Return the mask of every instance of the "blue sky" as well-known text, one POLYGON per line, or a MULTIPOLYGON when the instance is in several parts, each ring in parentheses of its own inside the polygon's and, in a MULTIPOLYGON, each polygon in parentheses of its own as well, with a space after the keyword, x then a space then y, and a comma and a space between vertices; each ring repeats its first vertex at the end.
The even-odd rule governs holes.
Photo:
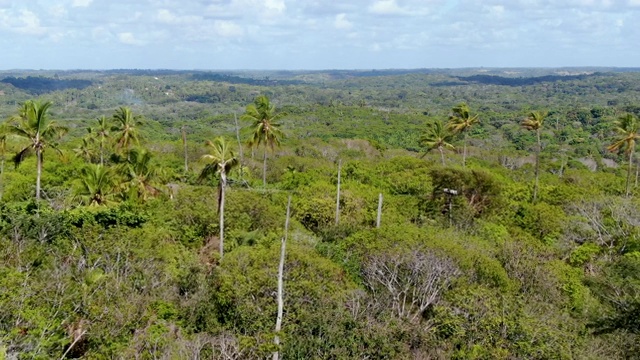
POLYGON ((366 69, 410 68, 515 67, 605 66, 640 67, 640 0, 301 0, 0 0, 0 69, 109 69, 116 68, 175 69, 366 69))

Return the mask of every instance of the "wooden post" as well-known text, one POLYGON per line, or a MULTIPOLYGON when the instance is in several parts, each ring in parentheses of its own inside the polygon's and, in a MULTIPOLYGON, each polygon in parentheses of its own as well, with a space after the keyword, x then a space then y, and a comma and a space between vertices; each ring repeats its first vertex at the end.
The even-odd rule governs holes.
MULTIPOLYGON (((279 333, 281 330, 283 311, 283 279, 284 267, 286 244, 288 233, 290 215, 291 195, 289 195, 287 207, 285 226, 285 231, 281 243, 280 259, 278 271, 278 278, 277 301, 278 305, 277 312, 277 316, 275 330, 274 344, 279 348, 280 343, 279 333)), ((279 360, 279 349, 277 349, 273 354, 272 360, 279 360)))
POLYGON ((337 191, 336 205, 335 224, 335 225, 339 225, 340 205, 340 196, 341 176, 341 160, 339 160, 338 169, 337 191))
POLYGON ((383 196, 381 192, 379 195, 379 200, 378 204, 377 215, 376 228, 380 228, 381 220, 381 213, 383 200, 383 196))

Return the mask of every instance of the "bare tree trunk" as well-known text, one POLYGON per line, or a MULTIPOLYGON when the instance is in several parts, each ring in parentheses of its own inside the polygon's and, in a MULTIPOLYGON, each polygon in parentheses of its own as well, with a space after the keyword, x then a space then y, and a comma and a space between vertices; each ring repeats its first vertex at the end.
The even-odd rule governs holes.
MULTIPOLYGON (((638 185, 638 178, 640 174, 640 161, 636 160, 636 170, 635 183, 635 187, 639 186, 638 185)), ((1 193, 0 196, 1 198, 1 193)))
POLYGON ((535 163, 535 178, 533 194, 533 203, 535 203, 537 199, 538 186, 539 178, 539 161, 541 149, 540 132, 540 131, 539 127, 536 131, 537 139, 537 147, 535 163))
POLYGON ((186 127, 183 125, 181 129, 182 131, 182 137, 184 153, 184 168, 186 174, 188 171, 188 151, 187 144, 186 131, 186 127))
POLYGON ((442 148, 442 146, 440 146, 438 147, 439 153, 440 151, 442 165, 445 166, 445 163, 444 152, 442 148))
POLYGON ((337 225, 339 224, 340 210, 340 197, 341 177, 341 160, 339 160, 338 173, 337 188, 336 209, 335 220, 335 224, 337 225))
MULTIPOLYGON (((280 259, 278 272, 278 276, 277 303, 278 301, 277 316, 275 330, 274 344, 279 348, 280 340, 279 335, 278 335, 281 330, 284 303, 283 300, 283 282, 284 266, 286 246, 290 215, 291 195, 289 195, 287 207, 285 226, 285 232, 281 244, 280 259)), ((273 354, 273 360, 279 360, 279 350, 278 348, 273 354)))
POLYGON ((377 215, 376 228, 380 228, 381 222, 381 215, 383 199, 382 193, 380 193, 379 196, 379 200, 378 204, 377 215))
POLYGON ((224 211, 226 187, 226 174, 223 169, 220 173, 221 179, 220 183, 219 204, 219 229, 220 227, 219 236, 219 245, 220 259, 222 260, 224 253, 224 211))
POLYGON ((629 161, 627 178, 626 183, 626 197, 629 197, 630 193, 630 182, 632 169, 633 161, 633 149, 631 149, 631 151, 629 153, 629 161))
POLYGON ((240 157, 240 162, 239 166, 240 174, 240 180, 243 181, 243 166, 244 162, 243 153, 243 149, 240 137, 240 132, 238 124, 237 117, 236 113, 234 111, 234 118, 236 130, 236 135, 239 148, 238 149, 240 157))
POLYGON ((38 148, 37 150, 36 148, 37 166, 37 170, 36 189, 36 201, 40 201, 41 183, 42 163, 42 150, 38 148))

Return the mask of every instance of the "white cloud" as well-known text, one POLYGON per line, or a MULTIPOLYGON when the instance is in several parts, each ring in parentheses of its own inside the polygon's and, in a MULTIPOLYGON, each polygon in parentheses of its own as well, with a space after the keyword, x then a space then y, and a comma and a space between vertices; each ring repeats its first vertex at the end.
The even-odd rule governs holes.
POLYGON ((368 10, 372 13, 382 15, 404 15, 409 13, 406 10, 400 7, 396 2, 396 0, 377 0, 374 4, 370 6, 368 10))
POLYGON ((94 1, 92 0, 73 0, 72 6, 75 7, 88 7, 94 1))
POLYGON ((353 24, 347 19, 347 15, 345 13, 341 13, 335 16, 334 26, 336 29, 343 30, 348 30, 352 28, 353 24))
POLYGON ((181 25, 199 23, 204 19, 200 16, 180 16, 176 15, 169 10, 165 9, 159 9, 156 16, 157 20, 163 23, 173 25, 181 25))
POLYGON ((121 32, 123 33, 118 33, 118 38, 121 43, 129 45, 143 45, 144 43, 135 37, 133 33, 129 32, 121 32))
POLYGON ((47 30, 41 26, 39 17, 35 13, 25 9, 20 12, 16 19, 17 20, 14 24, 14 31, 25 34, 34 35, 43 35, 47 30))
POLYGON ((224 37, 240 37, 244 35, 244 30, 238 25, 231 21, 221 21, 223 20, 214 22, 214 28, 217 34, 218 35, 224 37))

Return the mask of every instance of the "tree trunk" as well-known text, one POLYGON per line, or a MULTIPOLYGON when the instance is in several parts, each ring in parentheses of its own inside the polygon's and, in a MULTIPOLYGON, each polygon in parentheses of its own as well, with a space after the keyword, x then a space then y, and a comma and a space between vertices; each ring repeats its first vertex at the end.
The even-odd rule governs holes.
POLYGON ((442 146, 439 146, 438 149, 440 153, 441 157, 441 161, 443 166, 447 166, 445 164, 444 152, 442 146))
POLYGON ((538 186, 539 178, 539 161, 541 149, 540 132, 540 131, 539 127, 536 131, 537 141, 537 147, 535 163, 535 178, 533 194, 533 203, 535 203, 537 199, 538 186))
POLYGON ((337 185, 336 209, 335 220, 335 225, 339 225, 340 209, 340 197, 341 177, 341 160, 339 160, 338 174, 337 185))
POLYGON ((221 178, 220 182, 219 203, 219 229, 220 227, 219 236, 219 245, 220 259, 222 259, 224 254, 224 211, 226 187, 226 174, 223 169, 220 174, 221 178))
POLYGON ((182 126, 181 131, 182 129, 182 137, 184 152, 184 168, 186 174, 188 171, 188 152, 186 135, 186 131, 185 126, 182 126))
POLYGON ((243 166, 244 162, 243 153, 243 149, 240 137, 240 132, 238 124, 237 117, 236 113, 234 111, 234 118, 236 130, 236 135, 239 148, 238 149, 240 157, 239 172, 240 170, 240 180, 243 181, 243 166))
POLYGON ((383 199, 382 193, 379 194, 379 199, 377 213, 376 228, 380 228, 381 222, 381 215, 383 199))
POLYGON ((266 188, 266 179, 267 161, 267 150, 266 146, 264 150, 263 161, 263 188, 266 188))
POLYGON ((632 170, 633 160, 633 150, 635 149, 630 149, 629 155, 629 159, 628 172, 626 182, 626 197, 629 197, 630 193, 630 182, 632 170))
POLYGON ((463 168, 466 168, 466 164, 467 146, 467 134, 465 131, 464 135, 463 146, 463 168))
MULTIPOLYGON (((275 332, 274 344, 279 348, 280 342, 279 333, 281 330, 284 303, 283 298, 283 279, 286 244, 288 233, 290 215, 291 195, 289 195, 287 207, 285 226, 285 232, 281 244, 280 258, 278 272, 278 278, 277 301, 278 305, 275 332)), ((273 354, 273 360, 279 360, 279 349, 277 349, 273 354)))
POLYGON ((37 168, 36 189, 36 201, 40 201, 41 183, 42 161, 42 150, 38 148, 36 148, 37 168))
POLYGON ((101 136, 100 143, 100 150, 99 148, 100 154, 100 162, 101 166, 104 166, 104 147, 103 142, 104 144, 104 140, 101 136))
POLYGON ((0 200, 1 200, 3 196, 4 184, 4 168, 5 160, 4 149, 2 149, 3 152, 1 157, 0 160, 0 200))

